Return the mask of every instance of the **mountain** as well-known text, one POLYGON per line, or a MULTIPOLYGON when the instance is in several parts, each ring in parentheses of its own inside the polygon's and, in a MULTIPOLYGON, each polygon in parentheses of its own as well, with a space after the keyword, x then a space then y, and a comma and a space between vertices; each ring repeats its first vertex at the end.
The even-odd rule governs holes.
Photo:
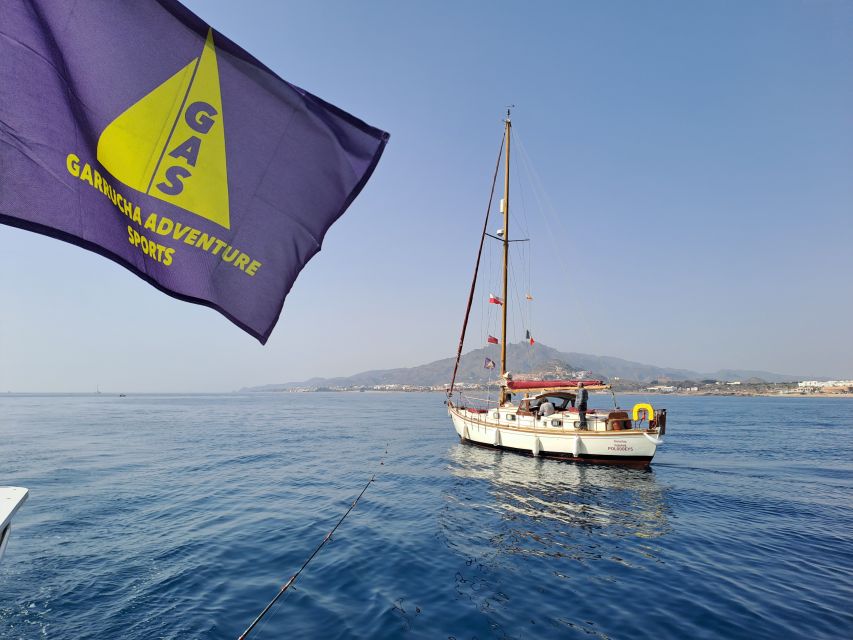
MULTIPOLYGON (((516 373, 568 370, 585 370, 593 377, 609 379, 617 378, 644 383, 656 381, 713 379, 727 381, 746 381, 753 377, 769 382, 782 382, 798 380, 802 377, 759 371, 723 370, 712 373, 702 373, 689 370, 654 366, 613 357, 561 351, 539 343, 531 348, 525 341, 507 345, 507 358, 512 365, 509 369, 516 373)), ((455 359, 450 357, 415 367, 365 371, 348 377, 314 378, 305 381, 274 384, 242 389, 246 391, 273 391, 301 388, 359 386, 370 386, 392 384, 423 386, 445 385, 449 383, 455 359)), ((487 357, 499 363, 500 351, 498 345, 490 345, 463 354, 457 378, 459 382, 484 382, 496 376, 495 370, 486 370, 483 365, 487 357)))

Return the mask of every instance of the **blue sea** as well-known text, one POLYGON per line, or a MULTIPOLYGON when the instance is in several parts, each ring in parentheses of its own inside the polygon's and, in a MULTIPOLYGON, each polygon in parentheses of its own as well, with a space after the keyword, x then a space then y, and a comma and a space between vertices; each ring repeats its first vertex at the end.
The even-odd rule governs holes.
MULTIPOLYGON (((32 494, 18 515, 0 573, 0 638, 235 639, 318 545, 374 473, 377 478, 325 548, 249 638, 631 638, 850 638, 853 626, 853 399, 693 397, 654 397, 654 404, 668 407, 668 435, 649 471, 537 459, 459 444, 439 394, 345 393, 272 394, 0 396, 0 484, 27 486, 32 494)), ((630 407, 638 398, 622 397, 621 404, 630 407)), ((610 397, 593 396, 602 407, 610 397)))

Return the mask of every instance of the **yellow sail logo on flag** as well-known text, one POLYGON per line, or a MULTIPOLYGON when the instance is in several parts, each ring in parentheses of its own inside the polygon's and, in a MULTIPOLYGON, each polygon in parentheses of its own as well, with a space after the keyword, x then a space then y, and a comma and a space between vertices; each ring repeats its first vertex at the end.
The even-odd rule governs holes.
POLYGON ((224 131, 219 76, 212 31, 209 30, 201 55, 131 106, 108 125, 98 139, 97 160, 119 180, 130 187, 187 210, 230 230, 229 202, 224 131))

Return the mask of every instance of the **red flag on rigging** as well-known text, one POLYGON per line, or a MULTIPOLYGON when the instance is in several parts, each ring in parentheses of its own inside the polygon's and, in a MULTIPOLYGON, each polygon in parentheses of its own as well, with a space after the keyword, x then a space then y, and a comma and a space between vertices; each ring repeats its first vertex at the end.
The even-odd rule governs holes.
POLYGON ((489 301, 489 303, 494 304, 501 305, 503 304, 503 300, 499 297, 494 294, 490 294, 489 301))
POLYGON ((493 344, 498 344, 499 342, 497 338, 491 335, 488 335, 487 340, 488 343, 493 344))

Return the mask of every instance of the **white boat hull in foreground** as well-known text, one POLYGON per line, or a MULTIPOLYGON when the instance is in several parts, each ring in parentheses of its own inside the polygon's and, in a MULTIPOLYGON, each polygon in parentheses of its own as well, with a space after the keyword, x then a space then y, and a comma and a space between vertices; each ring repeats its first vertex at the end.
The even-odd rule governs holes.
POLYGON ((11 522, 13 517, 28 496, 28 491, 26 488, 14 487, 0 487, 0 560, 5 551, 11 532, 11 522))
POLYGON ((506 406, 487 410, 458 407, 449 401, 448 409, 456 431, 462 441, 485 446, 511 450, 537 456, 583 462, 645 466, 649 464, 662 440, 661 427, 655 425, 651 428, 636 428, 624 412, 620 412, 616 419, 613 412, 594 411, 587 414, 588 430, 580 430, 578 412, 558 412, 543 418, 526 412, 520 412, 516 406, 506 406))

